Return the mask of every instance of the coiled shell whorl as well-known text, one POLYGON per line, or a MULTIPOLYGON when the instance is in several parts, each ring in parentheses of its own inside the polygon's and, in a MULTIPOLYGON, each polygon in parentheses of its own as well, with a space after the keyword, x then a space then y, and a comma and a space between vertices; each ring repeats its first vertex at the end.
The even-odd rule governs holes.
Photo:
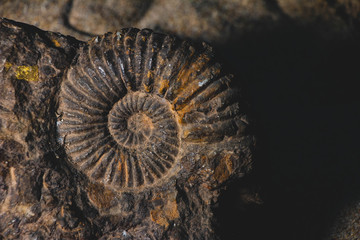
POLYGON ((139 190, 166 181, 167 177, 175 174, 180 159, 185 156, 190 145, 202 146, 208 144, 215 144, 238 133, 239 105, 236 100, 236 91, 229 87, 231 78, 221 74, 219 64, 214 62, 211 48, 205 44, 197 48, 185 41, 181 41, 171 36, 155 33, 148 29, 140 30, 131 28, 115 33, 109 33, 93 39, 81 48, 77 57, 68 71, 62 84, 59 99, 59 110, 62 115, 59 125, 59 135, 63 139, 69 159, 73 165, 92 180, 118 191, 129 190, 139 190))

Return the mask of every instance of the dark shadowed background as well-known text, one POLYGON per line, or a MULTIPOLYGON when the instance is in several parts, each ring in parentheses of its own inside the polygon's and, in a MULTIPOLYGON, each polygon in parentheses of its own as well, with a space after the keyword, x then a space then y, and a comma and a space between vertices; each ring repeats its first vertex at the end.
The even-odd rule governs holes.
POLYGON ((45 30, 57 31, 85 40, 94 35, 130 26, 142 28, 146 27, 196 41, 205 40, 213 45, 219 58, 227 70, 235 74, 239 86, 248 102, 255 132, 257 136, 257 149, 252 173, 237 182, 233 182, 223 194, 216 212, 218 220, 218 230, 223 239, 360 239, 360 166, 359 135, 360 109, 359 90, 356 83, 360 80, 360 2, 356 0, 238 0, 206 0, 100 1, 53 1, 47 0, 25 1, 0 1, 0 16, 35 25, 45 30))

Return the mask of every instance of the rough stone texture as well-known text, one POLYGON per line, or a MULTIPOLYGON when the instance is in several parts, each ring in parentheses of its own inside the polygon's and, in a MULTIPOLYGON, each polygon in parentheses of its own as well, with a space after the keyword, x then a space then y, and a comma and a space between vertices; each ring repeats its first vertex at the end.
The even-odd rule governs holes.
POLYGON ((118 1, 114 0, 101 1, 93 0, 90 1, 74 0, 69 8, 70 10, 68 14, 68 18, 69 24, 79 31, 86 33, 100 35, 106 32, 113 32, 124 27, 133 27, 141 19, 151 5, 153 1, 149 0, 118 1), (91 19, 92 23, 88 23, 89 19, 91 19))
MULTIPOLYGON (((124 63, 127 71, 121 73, 122 78, 132 79, 131 53, 131 36, 139 30, 125 30, 107 37, 116 40, 113 50, 122 51, 120 38, 126 48, 116 63, 112 59, 95 58, 103 52, 91 52, 91 62, 86 61, 87 55, 81 52, 88 48, 88 44, 53 32, 45 32, 32 26, 1 18, 0 25, 0 165, 0 237, 7 239, 215 239, 213 210, 223 188, 229 180, 244 175, 251 168, 253 137, 248 130, 247 118, 236 103, 241 97, 233 94, 229 77, 220 74, 219 64, 213 63, 211 48, 207 45, 198 52, 189 44, 170 40, 170 48, 164 49, 164 53, 182 46, 174 54, 166 55, 159 54, 159 65, 166 83, 162 84, 151 65, 156 63, 153 53, 160 50, 154 39, 163 39, 165 35, 149 35, 149 52, 140 44, 135 52, 140 51, 136 58, 144 56, 144 76, 137 70, 140 82, 144 81, 144 90, 129 94, 124 97, 125 106, 124 111, 131 109, 138 111, 132 104, 135 98, 142 99, 149 91, 148 103, 159 102, 168 109, 162 114, 173 115, 170 122, 165 124, 165 128, 153 120, 155 131, 162 131, 156 127, 171 131, 174 127, 183 134, 179 158, 173 161, 176 171, 171 170, 171 177, 164 177, 154 186, 139 188, 140 182, 131 183, 130 173, 137 175, 141 173, 128 167, 128 159, 124 165, 127 188, 115 185, 105 185, 105 178, 96 181, 76 169, 71 162, 75 159, 77 148, 72 146, 75 136, 67 129, 74 125, 73 111, 88 115, 97 105, 85 105, 98 95, 91 95, 96 86, 89 90, 88 98, 69 103, 80 96, 81 88, 75 84, 83 81, 68 68, 85 69, 95 80, 88 79, 89 83, 106 76, 93 76, 89 70, 93 64, 99 68, 105 64, 117 64, 119 72, 124 63), (145 79, 153 77, 155 86, 147 86, 145 79), (152 89, 157 89, 158 82, 160 86, 158 96, 151 96, 152 89), (58 134, 57 129, 60 124, 67 134, 58 134), (182 128, 172 126, 175 120, 181 122, 182 128), (162 101, 159 96, 166 92, 168 97, 162 101), (68 94, 69 89, 75 89, 77 94, 68 94), (175 65, 169 68, 167 62, 175 65), (162 91, 164 86, 170 90, 162 91), (161 62, 167 63, 161 68, 161 62), (174 74, 179 69, 179 75, 174 74), (202 82, 203 76, 207 82, 202 82), (72 60, 74 66, 70 68, 72 60)), ((160 154, 159 147, 165 144, 153 140, 147 142, 149 154, 160 154)), ((146 30, 138 34, 138 41, 145 41, 150 31, 146 30)), ((116 115, 109 126, 118 129, 116 121, 124 115, 116 115)), ((94 38, 90 47, 97 51, 99 38, 94 38)), ((105 92, 105 85, 111 82, 97 82, 105 92)), ((169 145, 164 151, 168 151, 167 162, 172 153, 169 145)), ((136 86, 136 82, 123 81, 130 86, 136 86)), ((86 117, 79 117, 80 121, 84 120, 83 125, 87 123, 86 117)), ((119 136, 118 142, 123 145, 123 139, 119 136)), ((133 92, 137 88, 131 87, 127 90, 133 92)), ((123 147, 132 147, 131 142, 123 147)), ((105 96, 112 97, 111 91, 105 96)), ((172 142, 166 138, 167 145, 172 142)), ((137 159, 130 161, 135 165, 137 159)), ((102 147, 96 143, 93 147, 102 147)), ((129 148, 130 153, 136 150, 129 148)), ((176 148, 181 144, 176 142, 176 148)), ((149 108, 144 104, 143 109, 149 108)))
POLYGON ((15 20, 21 22, 27 23, 38 27, 44 30, 51 30, 55 32, 60 32, 63 34, 68 34, 78 38, 82 34, 78 34, 68 27, 66 27, 68 20, 64 21, 66 14, 69 10, 67 8, 67 1, 45 1, 41 0, 37 1, 9 1, 5 0, 0 2, 1 5, 0 10, 0 16, 15 20))
POLYGON ((334 34, 344 35, 351 34, 353 30, 359 27, 360 7, 360 2, 356 0, 346 0, 328 1, 324 0, 318 1, 306 0, 302 1, 298 0, 278 0, 279 7, 283 10, 284 13, 304 26, 310 26, 315 29, 318 29, 322 28, 322 34, 330 36, 334 34))
MULTIPOLYGON (((360 77, 358 66, 360 26, 359 0, 246 0, 206 1, 154 0, 139 9, 143 16, 127 23, 139 27, 151 27, 163 32, 170 32, 186 38, 206 40, 218 46, 217 53, 227 62, 224 66, 237 74, 241 83, 247 85, 248 98, 255 112, 261 148, 255 166, 254 176, 249 180, 232 184, 220 199, 220 210, 216 212, 224 239, 237 239, 242 236, 246 239, 276 238, 281 239, 320 239, 336 221, 349 223, 348 227, 339 227, 332 231, 332 236, 324 239, 341 239, 353 225, 350 221, 342 220, 339 212, 347 201, 353 200, 360 188, 359 179, 358 123, 360 119, 357 81, 360 77), (243 203, 254 201, 251 191, 260 189, 265 204, 261 206, 243 203)), ((108 14, 104 8, 100 14, 78 1, 2 1, 0 3, 0 15, 35 25, 44 29, 72 35, 81 40, 88 40, 92 31, 103 32, 127 26, 113 26, 125 22, 113 18, 114 14, 108 14), (86 19, 89 24, 84 27, 84 23, 76 23, 74 19, 83 19, 87 15, 95 17, 86 19), (110 30, 104 26, 105 21, 112 26, 110 30), (102 16, 113 16, 107 22, 102 16), (80 9, 74 9, 75 5, 84 7, 80 9)), ((132 13, 133 0, 119 2, 127 6, 132 13)), ((6 91, 5 95, 11 96, 11 91, 6 91)))
POLYGON ((250 31, 259 32, 273 27, 277 23, 284 21, 293 21, 299 25, 312 28, 327 37, 352 34, 353 30, 359 28, 360 3, 356 0, 305 0, 281 0, 277 1, 257 0, 156 0, 135 1, 131 0, 116 1, 114 0, 90 1, 77 0, 59 1, 44 0, 26 1, 18 0, 14 1, 2 0, 0 4, 0 16, 31 24, 45 30, 58 31, 64 34, 69 34, 81 40, 86 40, 91 36, 127 27, 150 28, 158 31, 172 33, 187 38, 204 40, 214 43, 224 43, 234 35, 245 34, 250 31))
POLYGON ((330 233, 329 235, 329 239, 348 240, 354 240, 359 239, 360 233, 360 202, 358 201, 351 204, 349 204, 342 210, 337 218, 337 220, 332 228, 330 233))

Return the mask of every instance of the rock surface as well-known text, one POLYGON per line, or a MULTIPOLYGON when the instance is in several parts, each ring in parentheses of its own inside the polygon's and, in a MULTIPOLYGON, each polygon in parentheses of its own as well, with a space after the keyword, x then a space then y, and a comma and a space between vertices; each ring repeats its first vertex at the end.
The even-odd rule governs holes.
POLYGON ((358 201, 356 202, 351 203, 353 204, 349 204, 342 210, 337 218, 337 220, 332 228, 330 233, 329 236, 330 239, 347 240, 354 240, 359 238, 360 234, 360 202, 358 201))
MULTIPOLYGON (((248 209, 241 204, 249 197, 247 190, 239 190, 243 183, 232 185, 227 193, 220 199, 221 211, 216 214, 220 217, 224 239, 237 239, 244 234, 244 239, 263 239, 270 236, 282 239, 320 239, 338 217, 337 226, 326 239, 340 239, 354 232, 351 214, 337 214, 344 204, 338 202, 353 200, 359 189, 358 161, 359 155, 357 148, 359 109, 358 94, 354 83, 359 79, 358 66, 360 26, 359 0, 252 0, 187 1, 173 0, 152 0, 141 6, 137 5, 139 1, 121 1, 109 9, 107 4, 115 1, 96 1, 104 4, 97 4, 92 0, 88 6, 84 1, 71 0, 67 1, 12 1, 2 0, 0 4, 0 16, 31 24, 46 30, 72 35, 81 40, 87 40, 95 34, 129 26, 150 27, 159 31, 174 33, 185 38, 208 41, 218 46, 218 52, 226 62, 224 66, 237 73, 241 82, 249 85, 250 101, 256 112, 263 145, 257 160, 255 181, 260 181, 263 196, 266 204, 259 208, 252 206, 248 209), (142 14, 128 20, 129 13, 134 13, 134 6, 142 14), (127 12, 123 12, 122 6, 127 6, 127 12)), ((356 208, 346 208, 345 212, 352 210, 356 213, 356 208)), ((13 93, 5 91, 8 99, 13 93)), ((354 234, 353 239, 360 238, 354 234)))
POLYGON ((213 43, 224 43, 235 35, 241 35, 250 32, 258 32, 270 29, 275 25, 283 22, 293 22, 301 26, 312 28, 327 37, 351 35, 355 29, 359 28, 360 3, 356 0, 337 0, 333 1, 321 0, 317 1, 283 0, 276 1, 258 0, 251 1, 247 0, 158 0, 135 1, 131 0, 116 1, 112 0, 92 1, 74 0, 62 1, 40 0, 33 1, 29 0, 24 1, 17 0, 13 1, 0 1, 0 16, 31 24, 45 30, 56 31, 73 36, 81 40, 87 40, 91 36, 128 27, 148 28, 163 32, 172 33, 182 37, 203 40, 213 43))
MULTIPOLYGON (((240 115, 241 120, 228 136, 228 126, 212 135, 203 135, 206 128, 183 129, 183 139, 190 138, 189 144, 182 143, 183 149, 179 152, 180 160, 176 161, 178 171, 175 176, 161 181, 156 187, 133 191, 131 186, 129 191, 119 190, 93 181, 71 164, 70 158, 74 157, 71 144, 67 148, 63 144, 70 140, 71 132, 64 136, 56 132, 61 118, 72 124, 66 117, 73 111, 83 110, 81 102, 75 105, 82 107, 73 109, 61 102, 58 112, 59 91, 68 91, 60 84, 68 77, 67 72, 72 61, 82 61, 85 55, 78 57, 80 49, 87 49, 87 43, 56 33, 43 31, 32 26, 1 18, 0 23, 0 194, 0 237, 7 239, 215 239, 213 210, 223 188, 229 180, 242 176, 251 168, 253 137, 247 130, 248 123, 244 114, 240 115)), ((205 95, 199 98, 203 102, 205 96, 214 93, 221 95, 213 101, 209 101, 209 107, 218 110, 234 100, 234 96, 221 94, 231 84, 225 79, 220 89, 201 90, 205 95)), ((185 112, 183 121, 191 123, 200 114, 202 121, 207 121, 205 115, 192 110, 188 117, 181 101, 185 101, 186 91, 183 98, 179 97, 171 112, 185 112)), ((207 63, 210 58, 208 47, 193 62, 194 70, 207 63)), ((233 104, 229 111, 223 111, 226 115, 218 117, 237 120, 238 110, 232 111, 233 104)), ((218 120, 214 119, 215 124, 203 125, 216 129, 218 120)), ((217 64, 208 74, 216 76, 217 64)), ((61 94, 63 101, 74 96, 61 94)), ((158 96, 153 99, 168 107, 158 96)), ((98 38, 95 38, 93 48, 97 48, 98 38)), ((172 93, 182 92, 175 86, 172 93)), ((189 80, 194 76, 190 67, 189 80)), ((128 98, 130 102, 134 101, 131 93, 128 98)), ((129 38, 125 37, 125 44, 129 43, 129 38)), ((129 178, 127 172, 126 181, 134 181, 129 178)), ((81 82, 79 78, 75 78, 74 82, 81 82)), ((146 94, 142 92, 137 98, 146 94)), ((115 118, 114 128, 117 129, 115 118)), ((88 114, 88 110, 81 114, 88 114)), ((130 170, 136 175, 135 170, 130 170)))

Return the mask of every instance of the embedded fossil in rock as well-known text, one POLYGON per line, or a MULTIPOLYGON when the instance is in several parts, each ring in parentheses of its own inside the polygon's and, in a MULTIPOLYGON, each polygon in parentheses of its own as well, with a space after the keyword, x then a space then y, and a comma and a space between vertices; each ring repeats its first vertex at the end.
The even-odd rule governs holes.
POLYGON ((140 190, 160 183, 169 177, 175 175, 179 168, 179 159, 185 156, 189 147, 201 148, 203 145, 217 143, 236 135, 241 127, 240 113, 236 90, 230 88, 231 76, 222 75, 219 64, 214 61, 211 47, 205 44, 195 47, 188 42, 179 40, 171 36, 155 33, 147 29, 141 30, 129 28, 116 33, 109 33, 93 39, 79 50, 79 54, 68 71, 61 87, 59 110, 62 116, 58 123, 60 136, 63 140, 71 163, 92 180, 118 191, 127 190, 140 190))
POLYGON ((97 37, 86 43, 57 33, 46 32, 31 26, 0 18, 0 84, 5 90, 0 92, 0 209, 0 237, 7 239, 32 238, 57 239, 151 239, 215 239, 214 228, 214 209, 223 188, 229 180, 242 176, 251 169, 254 140, 246 114, 247 110, 229 75, 224 74, 214 58, 212 50, 207 44, 194 44, 148 30, 127 29, 97 37))

